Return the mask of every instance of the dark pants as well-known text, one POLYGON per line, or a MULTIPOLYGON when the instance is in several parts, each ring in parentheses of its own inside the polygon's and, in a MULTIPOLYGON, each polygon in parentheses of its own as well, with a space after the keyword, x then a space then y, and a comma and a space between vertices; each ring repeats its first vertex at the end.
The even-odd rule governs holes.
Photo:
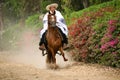
POLYGON ((68 44, 68 39, 66 35, 64 34, 60 28, 58 28, 63 38, 63 41, 62 42, 66 44, 68 44))
POLYGON ((43 32, 42 38, 40 39, 39 46, 41 46, 44 42, 45 44, 45 40, 46 30, 44 34, 43 32))
MULTIPOLYGON (((63 43, 68 44, 68 39, 66 35, 64 34, 60 28, 58 28, 63 38, 63 39, 62 43, 65 44, 63 43)), ((40 46, 44 43, 45 45, 46 41, 45 36, 47 31, 45 31, 45 32, 42 36, 41 41, 40 39, 39 46, 40 46)))

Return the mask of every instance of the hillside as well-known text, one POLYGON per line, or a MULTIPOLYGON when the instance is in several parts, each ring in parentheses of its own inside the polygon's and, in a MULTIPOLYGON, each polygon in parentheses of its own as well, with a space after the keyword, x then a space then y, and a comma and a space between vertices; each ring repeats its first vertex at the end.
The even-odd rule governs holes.
POLYGON ((116 67, 120 67, 120 30, 120 1, 116 0, 109 2, 94 6, 92 6, 88 8, 78 12, 74 12, 67 18, 65 19, 68 21, 69 27, 69 43, 72 49, 70 51, 73 56, 73 57, 76 61, 80 61, 93 63, 97 63, 109 66, 116 67))

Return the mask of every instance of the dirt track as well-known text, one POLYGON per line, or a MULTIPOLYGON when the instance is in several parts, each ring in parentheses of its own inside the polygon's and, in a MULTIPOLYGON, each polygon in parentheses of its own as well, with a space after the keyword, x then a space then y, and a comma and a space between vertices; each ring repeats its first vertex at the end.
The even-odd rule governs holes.
POLYGON ((115 69, 107 67, 100 66, 95 64, 90 64, 78 63, 71 61, 69 56, 66 57, 70 59, 69 60, 68 62, 64 62, 61 56, 58 55, 56 56, 57 60, 57 64, 58 64, 60 68, 56 70, 51 70, 46 68, 45 61, 45 57, 42 56, 40 51, 38 49, 38 45, 35 44, 38 43, 39 40, 37 39, 31 31, 29 31, 24 33, 24 36, 22 36, 22 40, 23 39, 20 44, 21 44, 22 48, 16 51, 6 52, 0 52, 0 80, 120 80, 120 69, 115 69))

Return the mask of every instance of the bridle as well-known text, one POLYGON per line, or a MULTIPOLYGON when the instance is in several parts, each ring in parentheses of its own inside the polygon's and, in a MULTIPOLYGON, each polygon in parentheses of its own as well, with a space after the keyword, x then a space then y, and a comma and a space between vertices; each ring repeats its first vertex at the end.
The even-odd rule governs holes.
POLYGON ((56 25, 56 18, 55 14, 51 14, 49 11, 48 19, 48 23, 51 27, 55 27, 56 25))

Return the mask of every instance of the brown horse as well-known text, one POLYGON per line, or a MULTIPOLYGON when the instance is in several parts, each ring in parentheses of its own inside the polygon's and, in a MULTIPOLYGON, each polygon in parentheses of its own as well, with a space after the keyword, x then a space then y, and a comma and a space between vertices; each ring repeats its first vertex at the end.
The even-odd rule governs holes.
POLYGON ((49 14, 48 17, 48 29, 46 35, 46 39, 47 43, 46 47, 47 51, 47 60, 46 61, 49 65, 51 63, 56 65, 56 60, 55 56, 58 51, 60 51, 60 52, 63 57, 64 61, 65 61, 69 60, 65 58, 63 50, 62 36, 58 29, 58 27, 56 25, 56 16, 53 14, 49 14))

